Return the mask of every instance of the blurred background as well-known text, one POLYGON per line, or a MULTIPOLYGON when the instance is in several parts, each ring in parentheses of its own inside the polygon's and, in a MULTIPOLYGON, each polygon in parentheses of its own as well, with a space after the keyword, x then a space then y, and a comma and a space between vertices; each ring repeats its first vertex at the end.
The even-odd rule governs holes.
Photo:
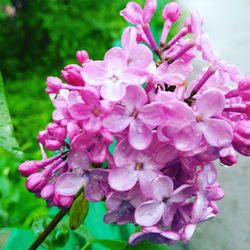
MULTIPOLYGON (((119 16, 119 12, 126 4, 128 0, 0 0, 0 69, 3 78, 6 101, 9 108, 9 113, 6 108, 3 96, 3 88, 0 82, 0 237, 0 249, 26 249, 57 211, 56 209, 48 209, 44 201, 37 199, 25 189, 25 183, 17 171, 17 167, 24 159, 40 159, 40 153, 36 138, 37 133, 44 128, 51 119, 52 106, 49 99, 44 91, 46 77, 50 75, 60 76, 60 71, 66 64, 76 63, 75 54, 77 50, 86 49, 92 59, 102 59, 105 52, 113 45, 119 43, 119 38, 127 23, 119 16)), ((232 169, 220 168, 220 181, 227 194, 224 200, 220 202, 221 212, 217 218, 201 226, 188 246, 175 246, 170 249, 203 250, 249 250, 250 240, 250 195, 250 176, 249 159, 240 159, 238 166, 232 169)), ((179 0, 186 13, 193 10, 198 9, 205 18, 205 28, 208 32, 217 54, 240 67, 246 75, 250 73, 249 57, 250 51, 249 15, 250 7, 250 0, 229 1, 225 0, 179 0)), ((100 238, 104 231, 107 238, 124 238, 127 233, 128 228, 107 227, 95 218, 102 217, 103 211, 93 205, 92 212, 88 217, 86 223, 80 229, 73 233, 68 230, 67 220, 63 221, 46 242, 45 249, 79 249, 84 243, 86 238, 92 238, 91 233, 100 238)), ((157 38, 162 28, 160 8, 168 1, 164 0, 159 0, 159 10, 153 21, 153 30, 157 38)), ((144 0, 136 1, 143 4, 144 0)))

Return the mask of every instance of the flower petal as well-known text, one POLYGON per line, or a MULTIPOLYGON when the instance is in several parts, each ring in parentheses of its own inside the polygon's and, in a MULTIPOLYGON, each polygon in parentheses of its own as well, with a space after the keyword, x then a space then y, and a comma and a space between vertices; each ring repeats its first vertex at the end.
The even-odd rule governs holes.
POLYGON ((86 131, 94 133, 100 130, 102 125, 100 117, 96 116, 92 114, 91 114, 89 118, 88 120, 87 118, 87 120, 83 122, 83 126, 86 131))
POLYGON ((191 126, 187 126, 178 131, 173 138, 173 141, 176 148, 177 149, 181 151, 189 151, 195 149, 200 143, 202 138, 200 130, 198 129, 197 128, 196 124, 195 124, 191 126))
POLYGON ((135 149, 139 150, 143 150, 147 148, 150 144, 152 140, 153 136, 151 129, 140 120, 138 119, 131 121, 131 123, 129 129, 129 142, 131 146, 135 149))
POLYGON ((232 142, 233 136, 233 132, 232 128, 226 121, 212 118, 207 120, 206 120, 201 127, 205 138, 207 142, 211 145, 216 147, 220 147, 232 142))
POLYGON ((83 120, 89 117, 91 113, 90 114, 91 110, 91 107, 85 104, 81 103, 76 103, 74 104, 70 106, 69 105, 68 111, 70 114, 70 116, 76 120, 83 120))
POLYGON ((143 12, 143 22, 145 23, 149 23, 151 20, 156 10, 157 6, 157 0, 147 0, 144 7, 143 12))
POLYGON ((165 207, 162 220, 164 226, 169 226, 172 222, 173 221, 176 210, 176 205, 172 204, 168 204, 166 205, 165 206, 165 207))
POLYGON ((152 52, 151 52, 149 48, 142 44, 137 44, 133 49, 130 54, 129 57, 128 66, 132 68, 144 69, 152 62, 153 58, 152 52))
MULTIPOLYGON (((181 128, 189 125, 195 121, 195 116, 191 108, 186 104, 182 102, 178 101, 177 101, 173 100, 167 102, 167 100, 166 99, 165 106, 165 114, 166 123, 173 127, 180 129, 181 128)), ((168 94, 168 95, 159 94, 159 96, 157 96, 157 100, 161 101, 159 102, 164 102, 165 97, 166 98, 174 98, 174 97, 168 94)))
POLYGON ((58 194, 65 196, 71 196, 76 194, 82 187, 84 183, 83 182, 84 178, 79 175, 72 173, 65 173, 60 176, 59 177, 56 182, 55 189, 58 194))
POLYGON ((136 152, 130 145, 127 138, 125 138, 119 142, 116 146, 114 152, 114 160, 117 167, 120 167, 125 166, 131 163, 135 160, 136 156, 136 152))
POLYGON ((135 185, 138 179, 138 175, 136 171, 134 170, 134 166, 129 165, 129 166, 119 168, 115 168, 111 169, 109 175, 108 180, 111 187, 112 188, 118 191, 126 191, 132 189, 135 185))
POLYGON ((142 17, 143 11, 141 7, 138 3, 133 2, 129 2, 126 7, 125 9, 120 12, 120 15, 124 17, 126 21, 127 21, 133 24, 142 24, 142 17))
POLYGON ((85 187, 85 195, 87 200, 94 202, 101 201, 105 195, 105 191, 102 187, 102 181, 103 183, 106 179, 107 181, 108 174, 109 173, 102 169, 98 170, 93 170, 90 174, 89 178, 85 187))
POLYGON ((126 90, 126 94, 122 100, 121 102, 128 110, 131 113, 136 110, 137 110, 143 106, 147 101, 147 96, 145 91, 142 87, 135 85, 129 85, 126 90))
POLYGON ((102 87, 100 91, 101 92, 101 96, 107 100, 111 101, 112 102, 116 102, 120 101, 125 95, 126 93, 126 87, 125 85, 118 82, 114 83, 113 82, 109 82, 102 86, 102 87))
POLYGON ((125 29, 122 35, 122 46, 126 53, 129 54, 130 54, 132 50, 137 44, 137 32, 135 27, 129 27, 125 29))
POLYGON ((126 67, 127 63, 127 59, 123 49, 122 49, 118 47, 115 47, 106 52, 104 59, 104 61, 109 72, 114 72, 114 73, 118 72, 122 72, 126 67))
POLYGON ((153 194, 155 198, 156 199, 160 201, 164 198, 166 198, 170 197, 173 191, 174 187, 174 186, 173 182, 171 178, 167 176, 162 176, 158 178, 153 182, 153 194))
POLYGON ((91 63, 87 63, 83 68, 82 73, 81 73, 83 78, 86 83, 95 86, 99 86, 104 84, 107 77, 105 68, 103 64, 99 62, 89 62, 91 63))
POLYGON ((153 180, 154 180, 161 174, 159 171, 155 170, 156 171, 152 170, 145 169, 146 168, 145 165, 143 170, 140 170, 138 174, 139 182, 140 189, 144 196, 147 197, 153 197, 153 180))
POLYGON ((176 159, 178 156, 177 150, 173 146, 169 144, 164 144, 166 145, 161 146, 158 148, 157 149, 153 156, 156 163, 161 164, 165 164, 170 162, 176 159))
POLYGON ((103 126, 109 130, 111 132, 115 132, 113 133, 119 132, 127 128, 133 119, 130 115, 127 109, 126 108, 116 104, 112 112, 108 117, 103 120, 103 126))
POLYGON ((164 203, 156 201, 148 201, 143 203, 135 209, 135 219, 136 223, 142 226, 152 226, 158 223, 160 220, 163 214, 164 210, 164 203))
POLYGON ((147 239, 148 237, 147 233, 142 232, 138 232, 133 234, 129 237, 129 244, 133 246, 134 245, 136 245, 143 241, 147 239))
POLYGON ((183 185, 179 187, 180 188, 175 189, 168 201, 170 203, 179 203, 184 201, 192 195, 194 191, 194 188, 192 186, 188 185, 183 185))
POLYGON ((210 89, 206 91, 200 96, 199 96, 196 102, 196 106, 198 115, 200 115, 204 118, 209 118, 219 114, 222 113, 222 112, 225 107, 225 98, 221 91, 220 91, 217 89, 210 89))
POLYGON ((148 75, 146 71, 136 68, 129 68, 120 75, 120 81, 127 84, 128 85, 134 84, 137 85, 141 85, 146 82, 147 76, 148 75))
POLYGON ((156 102, 144 106, 141 110, 141 111, 138 117, 139 118, 144 122, 149 125, 153 127, 157 126, 163 123, 166 119, 166 106, 162 103, 160 102, 156 103, 156 102))
POLYGON ((75 169, 73 170, 79 169, 83 169, 88 170, 90 166, 90 161, 87 154, 84 150, 70 150, 69 157, 68 155, 68 160, 67 162, 70 169, 75 169))

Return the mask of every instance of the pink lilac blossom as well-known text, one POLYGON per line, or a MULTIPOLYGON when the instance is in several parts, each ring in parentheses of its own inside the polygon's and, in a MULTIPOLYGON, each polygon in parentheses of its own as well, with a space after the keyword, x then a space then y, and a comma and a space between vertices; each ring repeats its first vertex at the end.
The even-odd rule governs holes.
POLYGON ((250 157, 250 77, 242 74, 236 67, 225 62, 216 56, 203 29, 203 20, 198 12, 193 13, 185 22, 182 29, 171 40, 167 39, 172 25, 178 20, 181 13, 178 3, 170 3, 165 6, 162 13, 163 29, 159 46, 154 38, 149 24, 157 8, 157 0, 147 0, 143 8, 135 2, 129 2, 121 14, 127 21, 135 25, 124 30, 121 40, 123 46, 111 48, 99 62, 91 59, 86 51, 77 51, 76 58, 79 64, 67 65, 61 72, 62 79, 55 77, 48 77, 46 90, 55 108, 52 116, 53 120, 37 137, 40 145, 47 150, 55 152, 55 157, 38 161, 27 161, 19 166, 19 170, 23 176, 27 178, 26 187, 38 197, 45 199, 49 206, 69 208, 78 192, 85 192, 86 199, 93 202, 106 201, 107 212, 103 219, 107 223, 123 224, 132 223, 141 226, 141 230, 130 236, 129 243, 133 245, 145 240, 169 244, 179 241, 186 243, 190 240, 198 225, 216 216, 220 210, 215 202, 223 198, 224 193, 217 179, 217 168, 214 163, 218 159, 222 165, 231 166, 236 165, 238 153, 250 157), (193 77, 193 59, 200 55, 207 65, 197 76, 193 77), (111 143, 114 147, 114 153, 109 150, 111 143))

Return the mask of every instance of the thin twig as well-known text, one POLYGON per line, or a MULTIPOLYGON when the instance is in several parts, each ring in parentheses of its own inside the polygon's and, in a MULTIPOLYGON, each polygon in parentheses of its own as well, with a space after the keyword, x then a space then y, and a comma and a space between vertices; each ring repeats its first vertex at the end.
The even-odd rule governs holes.
POLYGON ((69 209, 63 209, 58 212, 58 213, 47 227, 40 235, 37 239, 31 246, 29 249, 30 250, 36 250, 43 242, 47 237, 53 230, 62 219, 69 211, 69 209))

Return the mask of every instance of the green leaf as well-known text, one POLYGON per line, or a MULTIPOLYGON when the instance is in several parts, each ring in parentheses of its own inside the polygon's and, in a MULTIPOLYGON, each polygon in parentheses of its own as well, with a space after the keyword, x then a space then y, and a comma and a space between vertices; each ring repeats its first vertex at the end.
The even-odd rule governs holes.
POLYGON ((3 83, 2 76, 0 73, 0 111, 1 109, 0 116, 0 147, 3 148, 8 151, 14 153, 17 157, 21 157, 23 155, 15 138, 13 135, 13 129, 10 116, 5 97, 4 92, 4 88, 3 83))
POLYGON ((88 213, 89 205, 88 206, 88 201, 85 199, 84 194, 81 194, 74 202, 70 210, 69 221, 70 228, 73 230, 77 229, 83 222, 86 217, 88 213))
POLYGON ((92 245, 97 244, 98 244, 110 250, 122 250, 126 247, 127 243, 128 242, 123 241, 109 240, 96 240, 91 242, 90 242, 84 246, 81 250, 88 250, 92 245))
POLYGON ((165 244, 156 244, 152 243, 149 241, 144 241, 139 244, 134 246, 128 245, 124 248, 121 250, 143 250, 147 249, 154 250, 170 250, 170 248, 165 244))

